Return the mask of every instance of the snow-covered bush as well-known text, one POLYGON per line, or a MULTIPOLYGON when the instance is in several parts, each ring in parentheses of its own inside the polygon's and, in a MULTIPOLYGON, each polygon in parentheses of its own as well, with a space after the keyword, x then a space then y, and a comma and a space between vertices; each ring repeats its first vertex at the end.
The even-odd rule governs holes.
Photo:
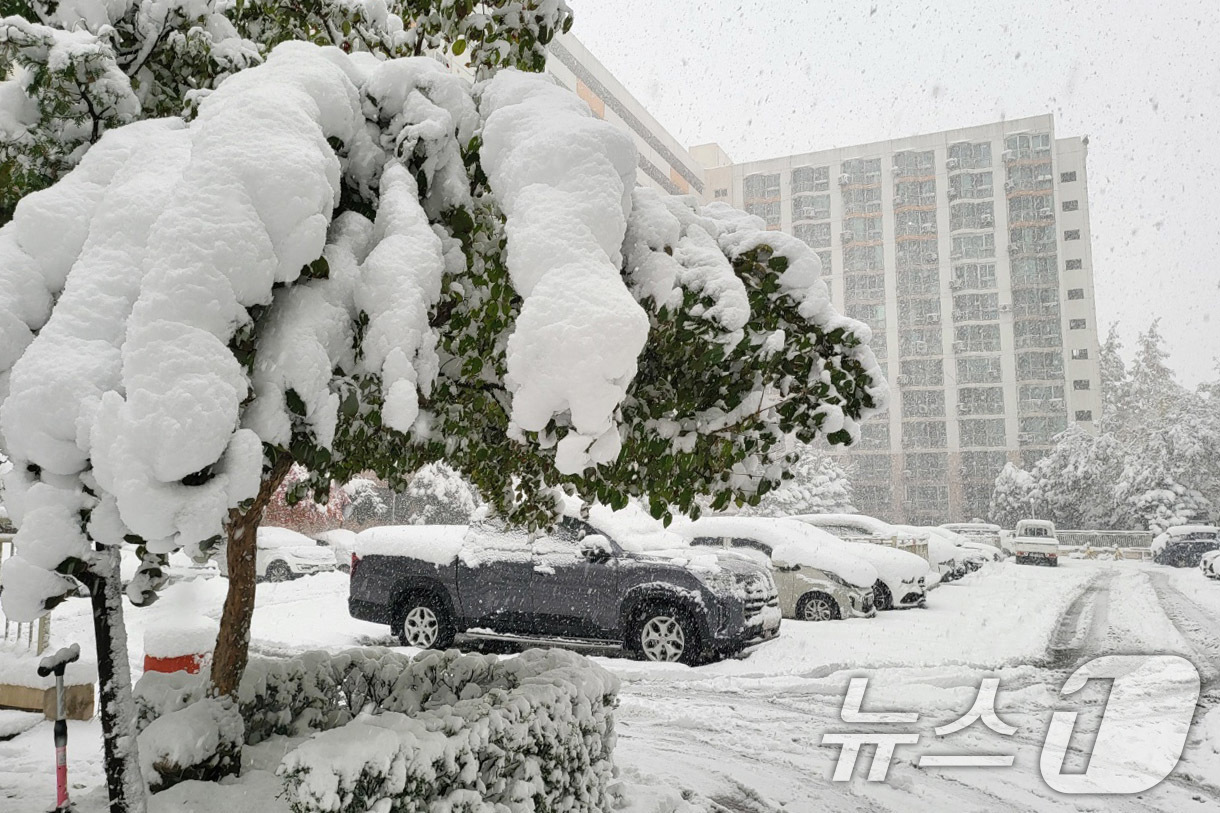
POLYGON ((786 516, 811 513, 854 513, 856 509, 852 505, 852 485, 844 464, 847 458, 832 456, 810 445, 797 442, 789 453, 793 461, 781 485, 765 494, 757 505, 745 508, 739 513, 749 516, 786 516))
POLYGON ((243 740, 243 721, 231 699, 227 697, 204 698, 158 717, 140 732, 138 739, 142 775, 152 792, 158 792, 182 781, 208 778, 217 774, 234 773, 240 765, 243 740))
POLYGON ((422 467, 412 478, 402 500, 406 516, 396 520, 410 524, 429 525, 456 525, 469 524, 484 502, 475 488, 458 472, 444 462, 437 462, 422 467))
MULTIPOLYGON (((429 651, 413 658, 386 650, 358 649, 336 654, 309 652, 290 659, 252 659, 238 694, 245 741, 251 745, 272 736, 324 732, 288 755, 282 771, 293 810, 366 811, 381 798, 391 799, 391 810, 428 810, 432 801, 459 800, 476 791, 485 803, 534 800, 535 809, 603 810, 614 742, 613 712, 618 688, 617 679, 585 658, 562 650, 530 650, 512 659, 429 651)), ((135 687, 142 744, 167 721, 207 716, 211 710, 193 711, 206 702, 207 676, 145 674, 135 687)), ((208 758, 202 747, 192 754, 202 763, 208 758)))

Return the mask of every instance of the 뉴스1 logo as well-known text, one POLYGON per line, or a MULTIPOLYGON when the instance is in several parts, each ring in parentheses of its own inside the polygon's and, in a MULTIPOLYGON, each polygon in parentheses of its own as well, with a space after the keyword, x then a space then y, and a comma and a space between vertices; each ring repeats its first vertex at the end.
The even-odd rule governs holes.
MULTIPOLYGON (((1064 698, 1077 693, 1091 678, 1114 681, 1083 773, 1062 772, 1079 711, 1056 709, 1043 741, 1039 764, 1040 773, 1050 788, 1065 794, 1138 794, 1155 786, 1172 772, 1183 751, 1200 692, 1200 675, 1192 663, 1177 655, 1108 655, 1084 663, 1067 678, 1060 692, 1064 698)), ((862 745, 877 747, 866 781, 884 782, 897 746, 918 744, 921 734, 913 731, 829 733, 823 734, 822 745, 841 745, 831 781, 850 781, 862 745)), ((960 719, 933 729, 938 738, 960 731, 978 722, 1002 736, 1012 736, 1018 729, 1000 719, 995 709, 999 679, 983 679, 971 708, 960 719)), ((914 724, 918 719, 918 712, 869 712, 861 710, 868 678, 852 678, 839 716, 847 724, 914 724)), ((923 768, 1012 767, 1015 753, 996 754, 920 754, 916 764, 923 768)))

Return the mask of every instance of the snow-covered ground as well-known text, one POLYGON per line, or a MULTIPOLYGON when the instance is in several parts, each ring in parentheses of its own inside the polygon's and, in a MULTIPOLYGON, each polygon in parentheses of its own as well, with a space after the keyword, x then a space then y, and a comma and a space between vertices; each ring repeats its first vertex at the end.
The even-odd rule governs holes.
MULTIPOLYGON (((1142 563, 1066 561, 1058 570, 1001 563, 933 591, 927 609, 883 613, 876 618, 817 624, 785 621, 780 637, 743 658, 697 668, 605 658, 597 659, 623 678, 616 753, 628 810, 638 813, 693 811, 954 810, 1207 810, 1220 803, 1220 588, 1193 569, 1175 570, 1142 563), (1206 688, 1184 758, 1168 781, 1136 797, 1072 797, 1052 792, 1038 774, 1038 751, 1053 709, 1067 706, 1057 691, 1074 666, 1101 653, 1182 653, 1200 668, 1206 688), (830 782, 839 748, 820 745, 826 731, 885 730, 885 725, 849 726, 838 719, 848 681, 853 675, 870 678, 864 709, 919 712, 919 722, 888 727, 921 735, 918 744, 898 746, 886 782, 866 782, 872 749, 864 748, 854 778, 847 783, 830 782), (976 723, 963 731, 938 738, 932 729, 958 719, 971 707, 982 678, 999 678, 998 716, 1018 729, 1012 737, 996 734, 976 723), (1015 753, 1012 768, 920 768, 916 759, 923 753, 1015 753)), ((351 619, 346 612, 347 576, 330 572, 286 583, 260 585, 252 635, 254 650, 268 653, 394 643, 385 627, 351 619)), ((268 743, 246 753, 248 772, 240 784, 209 792, 186 785, 157 798, 154 811, 285 810, 273 770, 285 746, 268 743)), ((0 811, 44 811, 53 792, 51 726, 46 722, 0 745, 0 811)), ((139 675, 143 631, 163 626, 189 608, 217 618, 226 582, 214 577, 173 585, 160 603, 128 613, 133 670, 139 675)), ((81 811, 102 810, 99 725, 94 722, 70 724, 70 774, 81 811)), ((91 642, 87 603, 74 599, 56 610, 53 629, 55 641, 91 642)), ((1081 717, 1095 726, 1104 705, 1104 694, 1094 693, 1081 717)))

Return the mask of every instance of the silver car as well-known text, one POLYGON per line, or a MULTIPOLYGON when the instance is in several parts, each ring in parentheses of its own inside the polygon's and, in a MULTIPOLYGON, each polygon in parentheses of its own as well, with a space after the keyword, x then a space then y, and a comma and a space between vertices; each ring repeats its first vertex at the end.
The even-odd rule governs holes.
POLYGON ((694 544, 728 548, 772 566, 782 617, 810 621, 824 621, 848 618, 870 618, 876 615, 873 586, 879 578, 876 569, 864 560, 820 543, 816 534, 801 523, 783 519, 728 517, 708 517, 674 528, 694 544))

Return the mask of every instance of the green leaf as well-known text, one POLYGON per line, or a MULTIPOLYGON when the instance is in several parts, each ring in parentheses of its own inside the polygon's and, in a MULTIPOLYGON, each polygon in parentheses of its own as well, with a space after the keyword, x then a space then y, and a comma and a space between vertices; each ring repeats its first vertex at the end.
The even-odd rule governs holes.
POLYGON ((466 40, 459 38, 452 43, 451 50, 455 56, 459 56, 466 51, 466 40))

